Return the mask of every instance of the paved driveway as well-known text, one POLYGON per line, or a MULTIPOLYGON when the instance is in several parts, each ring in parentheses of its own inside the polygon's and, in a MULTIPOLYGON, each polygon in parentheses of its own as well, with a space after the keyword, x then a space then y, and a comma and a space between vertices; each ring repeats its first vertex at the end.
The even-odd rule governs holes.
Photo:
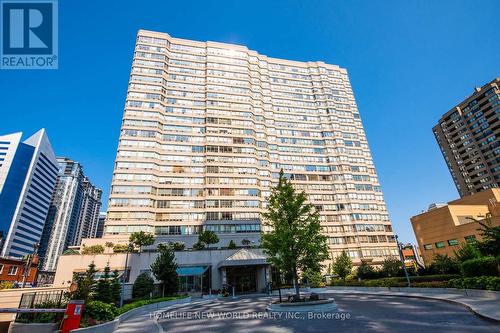
MULTIPOLYGON (((134 327, 134 332, 148 332, 158 331, 182 333, 215 332, 227 333, 236 332, 282 333, 287 332, 401 332, 409 333, 448 332, 458 333, 463 332, 500 332, 500 325, 480 318, 459 305, 439 301, 391 296, 354 295, 334 295, 340 312, 343 316, 328 318, 317 318, 311 319, 306 315, 294 315, 295 318, 284 318, 272 317, 265 310, 270 298, 262 297, 216 300, 210 303, 199 305, 187 305, 165 312, 163 317, 156 326, 149 326, 144 322, 134 327)), ((143 321, 151 321, 144 317, 143 321)))

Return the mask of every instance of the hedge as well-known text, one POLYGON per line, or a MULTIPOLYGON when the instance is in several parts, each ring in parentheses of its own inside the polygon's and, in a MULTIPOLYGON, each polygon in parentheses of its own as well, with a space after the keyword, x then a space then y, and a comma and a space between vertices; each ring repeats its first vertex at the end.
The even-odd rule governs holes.
MULTIPOLYGON (((345 284, 341 281, 334 282, 332 285, 336 285, 374 287, 403 287, 407 286, 407 281, 405 277, 391 277, 389 278, 385 278, 369 280, 364 280, 360 281, 356 280, 347 280, 345 284)), ((448 280, 459 277, 459 275, 454 275, 449 274, 445 275, 438 275, 416 276, 410 276, 410 281, 412 286, 419 287, 445 287, 448 280)))
POLYGON ((499 274, 498 267, 498 263, 496 258, 491 256, 483 257, 468 260, 464 261, 461 265, 461 269, 465 277, 491 276, 498 276, 499 274))
POLYGON ((120 308, 117 309, 117 315, 119 315, 135 308, 146 305, 155 303, 181 299, 188 297, 188 295, 182 295, 180 296, 176 296, 157 298, 146 300, 140 300, 136 301, 126 304, 120 308))
POLYGON ((481 276, 479 277, 469 277, 453 279, 448 282, 448 287, 452 288, 467 289, 478 289, 500 291, 500 277, 494 276, 481 276))

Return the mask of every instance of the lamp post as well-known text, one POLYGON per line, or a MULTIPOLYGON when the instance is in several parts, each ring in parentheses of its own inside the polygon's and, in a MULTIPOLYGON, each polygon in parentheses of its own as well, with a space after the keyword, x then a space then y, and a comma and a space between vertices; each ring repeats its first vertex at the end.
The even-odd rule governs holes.
POLYGON ((127 246, 126 257, 124 271, 122 278, 121 285, 120 303, 120 307, 122 307, 123 306, 124 296, 125 280, 127 276, 128 262, 128 258, 129 254, 133 249, 133 244, 129 243, 127 246))
POLYGON ((397 242, 398 251, 401 263, 402 263, 403 268, 408 285, 408 287, 411 287, 411 285, 409 277, 404 260, 400 244, 398 240, 398 236, 396 235, 395 234, 396 244, 397 242))

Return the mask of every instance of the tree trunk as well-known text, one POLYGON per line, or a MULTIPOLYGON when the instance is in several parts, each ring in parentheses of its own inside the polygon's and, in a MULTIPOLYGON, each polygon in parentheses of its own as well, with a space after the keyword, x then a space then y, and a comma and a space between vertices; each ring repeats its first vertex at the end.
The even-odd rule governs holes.
POLYGON ((293 281, 295 290, 295 294, 298 300, 300 297, 300 292, 299 288, 298 279, 297 269, 298 268, 294 267, 293 274, 294 274, 293 281))
POLYGON ((162 286, 162 297, 165 297, 165 284, 163 281, 162 286))

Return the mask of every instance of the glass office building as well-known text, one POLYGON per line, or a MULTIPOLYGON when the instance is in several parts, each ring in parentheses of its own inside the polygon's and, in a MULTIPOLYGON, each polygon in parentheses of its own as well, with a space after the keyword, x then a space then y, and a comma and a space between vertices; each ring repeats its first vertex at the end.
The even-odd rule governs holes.
POLYGON ((34 244, 39 244, 58 172, 58 165, 50 143, 44 129, 42 129, 21 143, 22 133, 16 133, 8 135, 0 136, 0 230, 2 234, 2 256, 21 257, 34 251, 34 244))

